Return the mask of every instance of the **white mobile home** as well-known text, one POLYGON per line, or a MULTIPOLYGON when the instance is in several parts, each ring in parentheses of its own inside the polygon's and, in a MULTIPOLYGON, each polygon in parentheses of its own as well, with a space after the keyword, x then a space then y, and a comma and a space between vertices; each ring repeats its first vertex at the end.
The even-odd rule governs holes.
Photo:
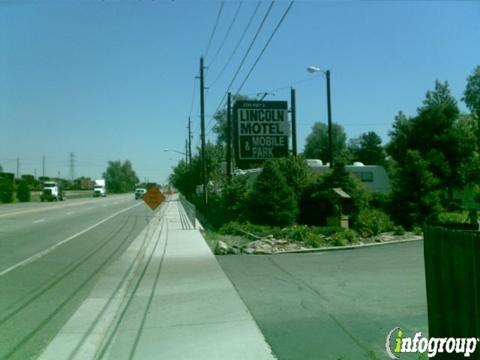
MULTIPOLYGON (((371 192, 388 193, 392 190, 388 176, 384 167, 377 165, 365 165, 360 162, 356 162, 352 165, 346 165, 345 169, 357 177, 371 192)), ((324 166, 321 160, 309 160, 307 162, 314 172, 322 174, 330 171, 328 164, 324 166)))

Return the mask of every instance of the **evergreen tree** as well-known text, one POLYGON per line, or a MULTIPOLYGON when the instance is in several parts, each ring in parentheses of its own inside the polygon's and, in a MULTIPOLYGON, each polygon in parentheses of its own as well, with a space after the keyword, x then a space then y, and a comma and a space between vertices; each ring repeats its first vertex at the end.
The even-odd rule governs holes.
POLYGON ((294 194, 287 184, 285 179, 279 169, 277 164, 273 161, 267 161, 262 171, 254 183, 254 187, 250 197, 250 207, 251 213, 250 217, 252 222, 276 226, 283 226, 293 224, 296 220, 298 213, 298 208, 294 194))

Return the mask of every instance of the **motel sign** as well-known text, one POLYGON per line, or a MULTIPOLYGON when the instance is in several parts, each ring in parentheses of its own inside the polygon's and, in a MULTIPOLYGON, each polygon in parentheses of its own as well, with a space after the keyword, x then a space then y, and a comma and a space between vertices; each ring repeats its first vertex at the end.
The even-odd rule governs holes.
POLYGON ((288 103, 285 101, 237 101, 233 108, 235 127, 235 144, 237 161, 258 161, 288 156, 288 140, 289 136, 288 103))

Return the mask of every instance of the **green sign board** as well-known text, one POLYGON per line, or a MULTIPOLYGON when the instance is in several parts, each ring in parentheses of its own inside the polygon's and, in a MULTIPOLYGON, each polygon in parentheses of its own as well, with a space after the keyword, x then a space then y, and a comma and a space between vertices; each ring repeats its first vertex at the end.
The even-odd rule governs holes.
POLYGON ((288 140, 290 130, 288 116, 288 103, 285 101, 237 101, 233 107, 235 136, 235 145, 237 161, 241 162, 250 161, 259 161, 288 156, 288 140))

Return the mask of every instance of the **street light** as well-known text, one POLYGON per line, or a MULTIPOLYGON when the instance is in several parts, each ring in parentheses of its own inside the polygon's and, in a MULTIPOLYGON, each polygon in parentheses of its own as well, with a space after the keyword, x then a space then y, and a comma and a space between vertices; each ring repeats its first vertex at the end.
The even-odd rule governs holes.
POLYGON ((329 148, 329 164, 332 169, 333 165, 333 161, 332 138, 332 124, 331 107, 330 84, 330 70, 325 71, 315 66, 310 66, 306 68, 309 73, 321 72, 326 75, 327 91, 327 99, 328 121, 328 128, 329 148))

